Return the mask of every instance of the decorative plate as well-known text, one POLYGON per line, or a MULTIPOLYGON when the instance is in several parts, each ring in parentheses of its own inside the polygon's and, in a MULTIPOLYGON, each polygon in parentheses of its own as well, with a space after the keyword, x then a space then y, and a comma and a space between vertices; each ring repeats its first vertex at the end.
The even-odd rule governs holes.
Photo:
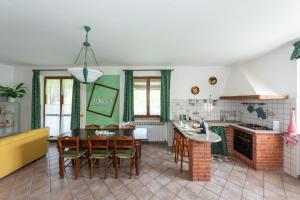
POLYGON ((217 82, 217 78, 214 76, 212 76, 208 79, 208 83, 211 85, 215 85, 217 82))
POLYGON ((198 94, 200 90, 199 87, 195 86, 194 85, 191 89, 192 94, 196 95, 197 94, 198 94))

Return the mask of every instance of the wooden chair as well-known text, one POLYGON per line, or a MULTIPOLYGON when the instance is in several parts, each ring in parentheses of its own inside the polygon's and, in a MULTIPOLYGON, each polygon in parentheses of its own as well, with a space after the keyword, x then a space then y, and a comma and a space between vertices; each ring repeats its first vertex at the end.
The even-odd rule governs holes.
POLYGON ((64 172, 66 167, 70 167, 71 162, 73 167, 75 179, 77 179, 80 166, 81 162, 81 160, 86 153, 87 152, 83 149, 79 149, 79 137, 72 137, 67 136, 63 137, 58 137, 57 143, 58 141, 59 159, 59 173, 61 178, 65 177, 64 176, 64 172), (65 166, 65 162, 69 161, 67 160, 71 161, 65 166))
POLYGON ((90 178, 92 178, 93 174, 93 170, 95 162, 101 159, 105 160, 104 161, 104 178, 108 177, 107 176, 108 163, 110 157, 111 159, 113 154, 109 149, 109 138, 106 136, 89 136, 88 139, 88 151, 89 155, 90 173, 90 178))
POLYGON ((134 162, 135 154, 135 142, 134 137, 130 136, 115 136, 113 137, 114 145, 114 155, 115 173, 115 177, 118 178, 118 176, 120 164, 121 159, 130 159, 130 170, 129 177, 131 180, 132 174, 132 170, 134 162))
POLYGON ((119 126, 115 124, 109 124, 111 125, 107 125, 106 124, 105 129, 119 129, 119 126))
POLYGON ((122 127, 120 128, 125 129, 133 130, 137 127, 135 125, 128 124, 126 125, 122 125, 122 127))
POLYGON ((85 129, 92 130, 99 130, 100 129, 100 125, 94 124, 89 124, 91 125, 87 125, 86 124, 85 129))

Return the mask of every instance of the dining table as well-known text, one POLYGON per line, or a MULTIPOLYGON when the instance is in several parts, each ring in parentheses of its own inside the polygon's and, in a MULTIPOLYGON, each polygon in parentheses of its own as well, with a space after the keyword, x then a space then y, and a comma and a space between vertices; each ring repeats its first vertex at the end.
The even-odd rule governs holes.
MULTIPOLYGON (((91 136, 96 136, 100 134, 101 135, 106 135, 110 138, 112 138, 112 136, 133 136, 135 141, 135 162, 136 174, 139 175, 140 167, 140 162, 142 154, 141 147, 142 149, 142 142, 148 141, 148 137, 147 128, 119 128, 117 129, 101 129, 97 130, 91 129, 75 129, 64 132, 63 132, 57 136, 59 137, 68 136, 75 137, 79 136, 79 146, 82 148, 88 148, 88 137, 91 136)), ((113 140, 109 141, 111 147, 113 147, 113 140)))

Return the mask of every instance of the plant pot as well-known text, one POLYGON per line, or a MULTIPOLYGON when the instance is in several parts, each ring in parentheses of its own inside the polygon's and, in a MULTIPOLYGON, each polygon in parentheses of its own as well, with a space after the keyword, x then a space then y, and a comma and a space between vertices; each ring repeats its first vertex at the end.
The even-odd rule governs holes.
POLYGON ((8 101, 12 103, 17 102, 17 99, 16 98, 8 97, 8 101))
POLYGON ((8 102, 8 96, 7 96, 4 94, 0 94, 0 102, 8 102))

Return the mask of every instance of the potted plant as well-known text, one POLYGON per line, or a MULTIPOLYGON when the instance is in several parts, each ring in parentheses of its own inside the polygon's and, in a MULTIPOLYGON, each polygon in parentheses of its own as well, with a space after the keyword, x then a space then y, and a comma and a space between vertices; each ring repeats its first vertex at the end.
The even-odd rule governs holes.
POLYGON ((4 95, 8 97, 9 102, 15 102, 16 100, 16 98, 22 98, 26 92, 23 85, 25 84, 23 83, 21 83, 17 85, 13 88, 2 86, 0 86, 0 94, 3 96, 4 95))

